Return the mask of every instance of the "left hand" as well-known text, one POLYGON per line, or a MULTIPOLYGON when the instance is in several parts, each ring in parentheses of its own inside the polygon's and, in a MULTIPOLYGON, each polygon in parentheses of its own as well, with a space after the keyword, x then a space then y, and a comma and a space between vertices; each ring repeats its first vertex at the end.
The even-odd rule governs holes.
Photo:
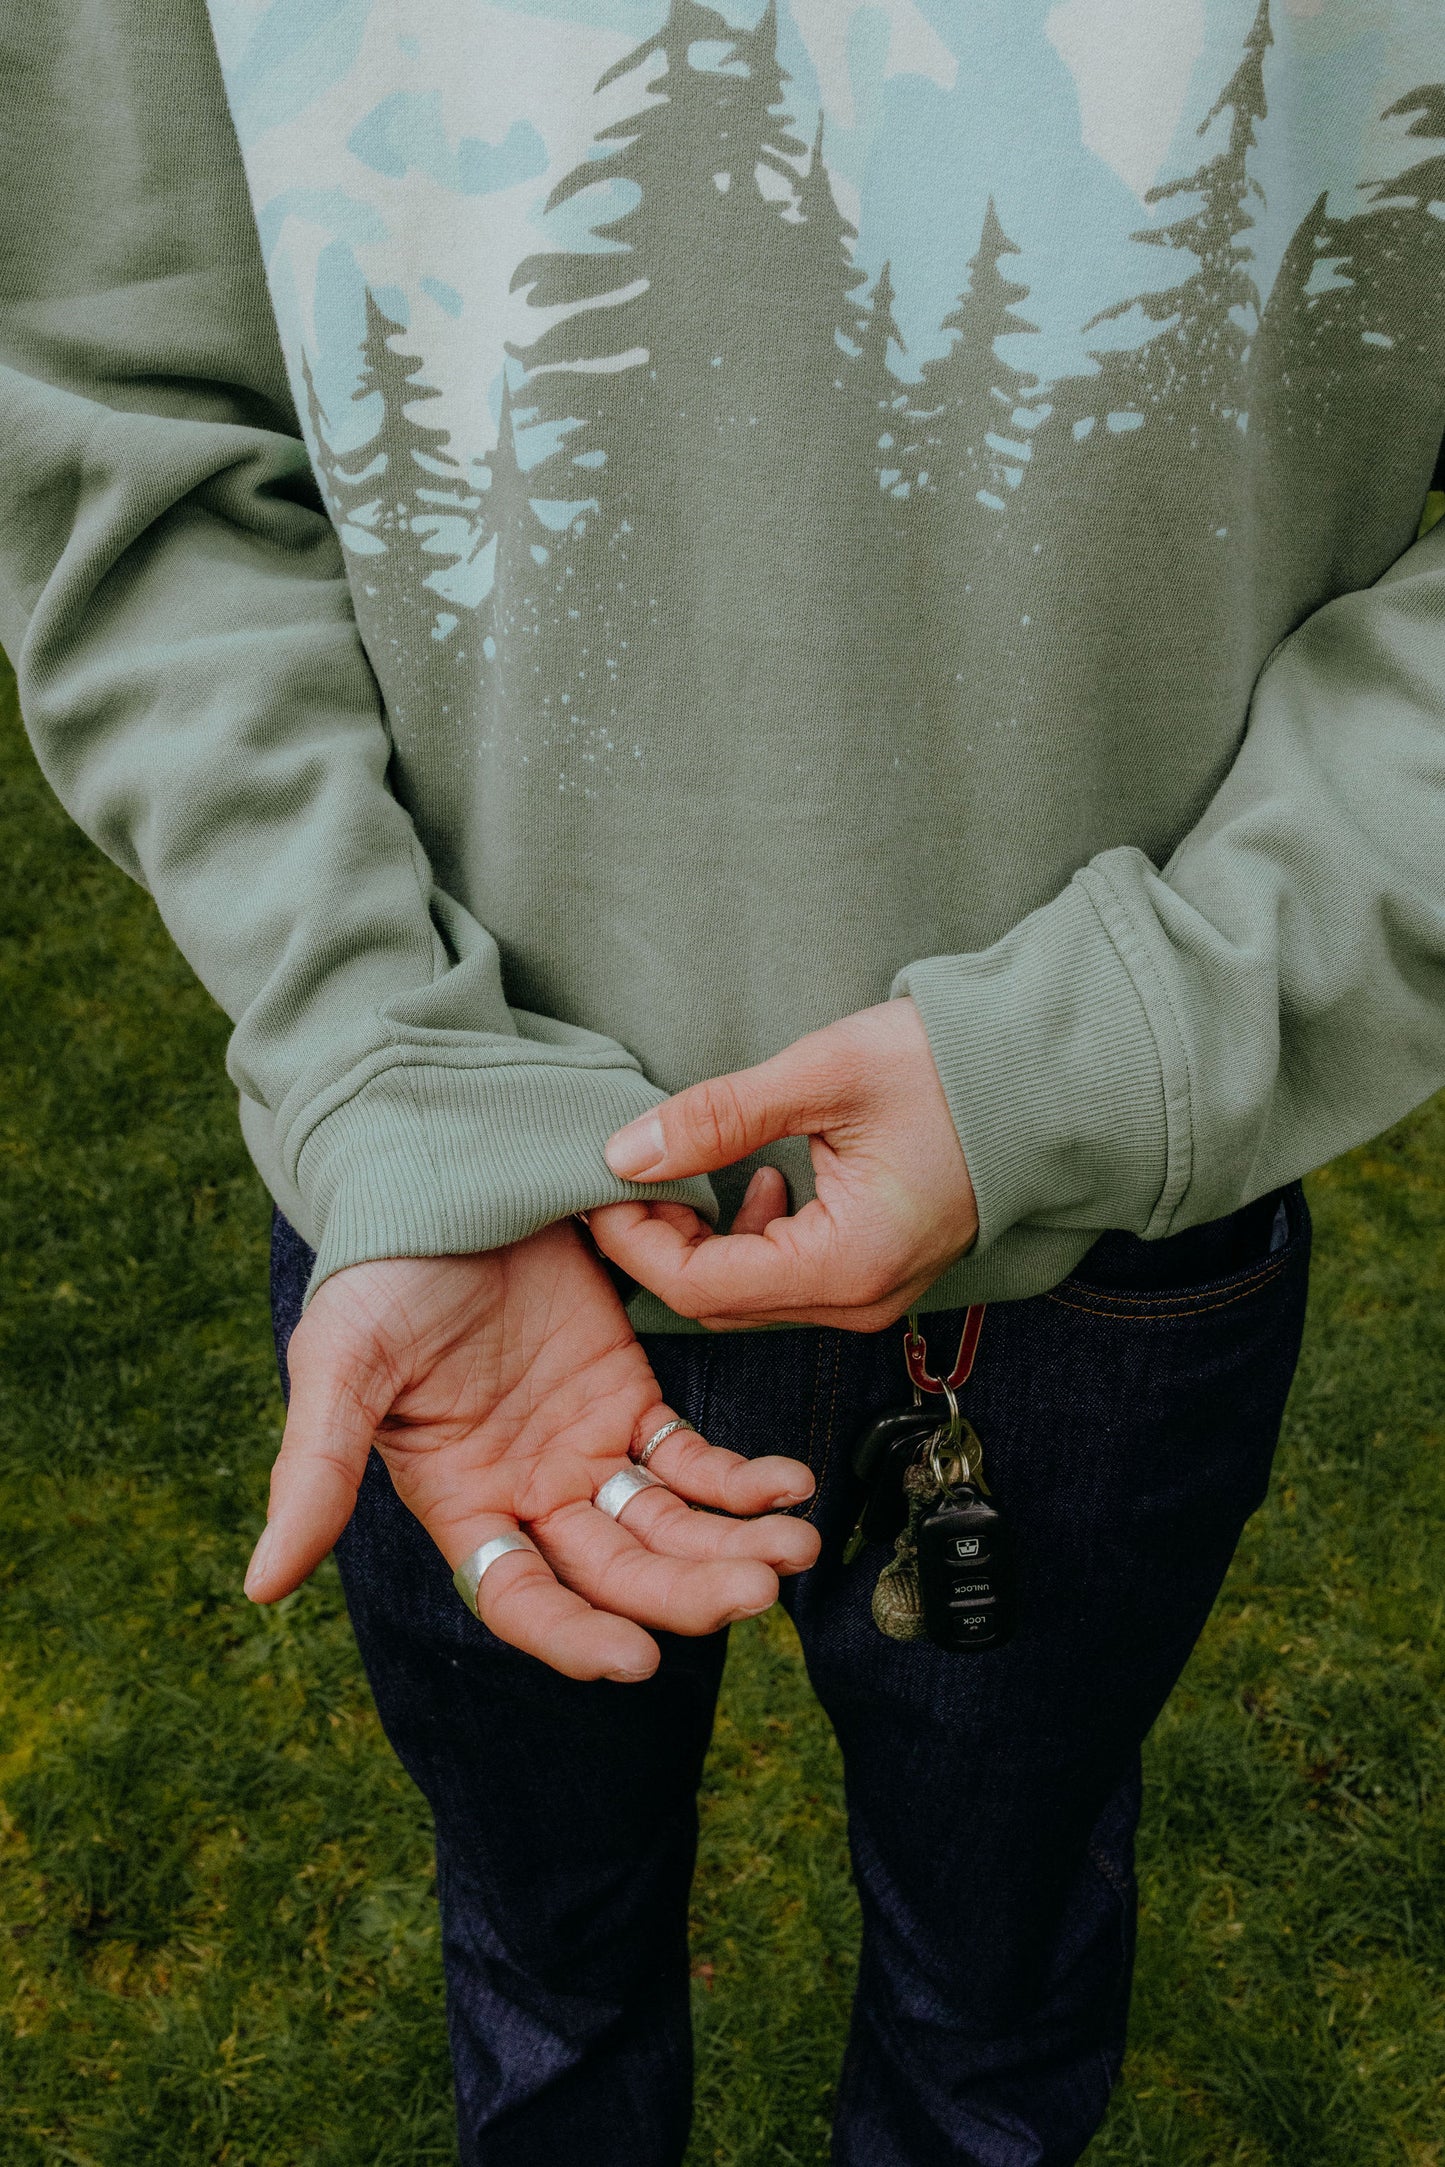
POLYGON ((730 1233, 719 1237, 688 1207, 668 1202, 630 1202, 595 1208, 587 1217, 599 1250, 675 1310, 716 1330, 785 1322, 874 1332, 893 1322, 971 1245, 979 1227, 972 1183, 920 1016, 912 1000, 903 997, 864 1011, 805 1037, 763 1064, 693 1086, 617 1132, 606 1147, 607 1164, 619 1175, 641 1183, 718 1170, 785 1136, 808 1135, 817 1195, 791 1216, 783 1174, 766 1165, 755 1173, 730 1233))

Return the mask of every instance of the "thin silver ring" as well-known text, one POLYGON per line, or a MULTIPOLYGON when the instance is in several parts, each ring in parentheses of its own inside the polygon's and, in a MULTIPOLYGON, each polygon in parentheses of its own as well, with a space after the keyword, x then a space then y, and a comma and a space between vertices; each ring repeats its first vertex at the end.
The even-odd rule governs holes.
POLYGON ((501 1557, 515 1551, 536 1551, 536 1546, 519 1531, 503 1533, 484 1542, 457 1567, 453 1575, 453 1583, 459 1596, 472 1614, 479 1619, 478 1594, 481 1581, 488 1569, 501 1557))
POLYGON ((619 1471, 605 1481, 594 1496, 594 1503, 599 1509, 619 1522, 623 1512, 630 1503, 646 1489, 652 1487, 665 1487, 657 1477, 634 1465, 619 1471))
POLYGON ((694 1425, 685 1418, 673 1418, 657 1430, 635 1456, 635 1466, 645 1470, 654 1452, 661 1443, 674 1434, 680 1432, 690 1432, 696 1434, 694 1425))

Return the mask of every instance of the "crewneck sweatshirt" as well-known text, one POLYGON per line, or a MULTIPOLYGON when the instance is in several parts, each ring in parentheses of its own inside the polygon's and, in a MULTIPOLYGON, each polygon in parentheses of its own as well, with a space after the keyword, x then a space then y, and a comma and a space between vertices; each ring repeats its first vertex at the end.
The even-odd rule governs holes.
MULTIPOLYGON (((1159 1237, 1228 1212, 1386 1126, 1445 1079, 1445 529, 1419 536, 1445 427, 1445 10, 1428 0, 765 0, 30 0, 0 25, 0 624, 39 759, 74 818, 138 881, 235 1028, 228 1060, 255 1164, 328 1273, 369 1257, 484 1250, 621 1195, 602 1144, 665 1093, 750 1063, 892 992, 920 1009, 979 1198, 979 1237, 924 1306, 1035 1295, 1066 1275, 1103 1228, 1159 1237)), ((726 1223, 751 1167, 668 1188, 726 1223)), ((809 1195, 808 1147, 798 1138, 763 1153, 809 1195)), ((639 1323, 680 1323, 642 1296, 639 1323)))

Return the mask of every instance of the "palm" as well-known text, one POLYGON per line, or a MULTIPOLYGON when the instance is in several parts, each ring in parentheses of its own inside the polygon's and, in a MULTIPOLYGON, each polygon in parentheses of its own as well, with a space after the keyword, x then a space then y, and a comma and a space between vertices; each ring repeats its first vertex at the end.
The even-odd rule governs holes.
POLYGON ((595 1492, 670 1415, 608 1275, 577 1230, 568 1224, 486 1256, 388 1260, 342 1271, 319 1289, 291 1343, 292 1409, 273 1478, 268 1547, 258 1552, 246 1585, 256 1599, 273 1600, 303 1579, 345 1526, 372 1443, 381 1452, 397 1490, 453 1566, 497 1533, 525 1524, 544 1558, 506 1557, 487 1575, 480 1603, 492 1629, 575 1675, 642 1676, 655 1665, 657 1651, 640 1625, 701 1633, 774 1600, 778 1573, 801 1570, 817 1552, 814 1531, 794 1520, 729 1518, 799 1501, 812 1485, 805 1470, 779 1458, 748 1462, 684 1433, 666 1441, 653 1464, 668 1484, 628 1506, 625 1527, 594 1507, 595 1492), (690 1512, 684 1497, 715 1510, 690 1512))
POLYGON ((570 1503, 589 1503, 603 1479, 617 1468, 648 1416, 665 1419, 654 1377, 610 1281, 571 1229, 555 1228, 507 1250, 475 1257, 414 1261, 394 1314, 402 1384, 375 1439, 399 1493, 445 1551, 453 1525, 464 1534, 479 1512, 501 1513, 538 1528, 570 1503))

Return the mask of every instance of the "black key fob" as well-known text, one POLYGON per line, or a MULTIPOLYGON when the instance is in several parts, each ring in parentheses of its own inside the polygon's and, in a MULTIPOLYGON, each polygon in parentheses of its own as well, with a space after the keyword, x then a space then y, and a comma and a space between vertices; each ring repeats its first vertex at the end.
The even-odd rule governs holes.
POLYGON ((971 1484, 953 1490, 919 1522, 916 1536, 918 1572, 924 1624, 929 1637, 940 1647, 956 1653, 995 1648, 1007 1642, 1012 1632, 1010 1559, 1007 1529, 999 1514, 971 1484))
POLYGON ((907 1503, 902 1479, 924 1439, 940 1429, 939 1413, 926 1407, 911 1406, 883 1413, 864 1431, 852 1453, 853 1470, 865 1485, 865 1495, 849 1555, 865 1542, 893 1543, 901 1532, 907 1519, 907 1503))
POLYGON ((916 1434, 904 1433, 893 1441, 876 1465, 874 1477, 867 1492, 859 1523, 862 1539, 866 1542, 893 1543, 906 1525, 909 1502, 904 1487, 904 1475, 916 1457, 920 1440, 916 1434))
POLYGON ((853 1450, 852 1461, 853 1470, 866 1484, 882 1471, 885 1459, 907 1439, 914 1451, 924 1437, 947 1422, 947 1414, 925 1406, 910 1406, 889 1411, 876 1418, 862 1434, 853 1450))

